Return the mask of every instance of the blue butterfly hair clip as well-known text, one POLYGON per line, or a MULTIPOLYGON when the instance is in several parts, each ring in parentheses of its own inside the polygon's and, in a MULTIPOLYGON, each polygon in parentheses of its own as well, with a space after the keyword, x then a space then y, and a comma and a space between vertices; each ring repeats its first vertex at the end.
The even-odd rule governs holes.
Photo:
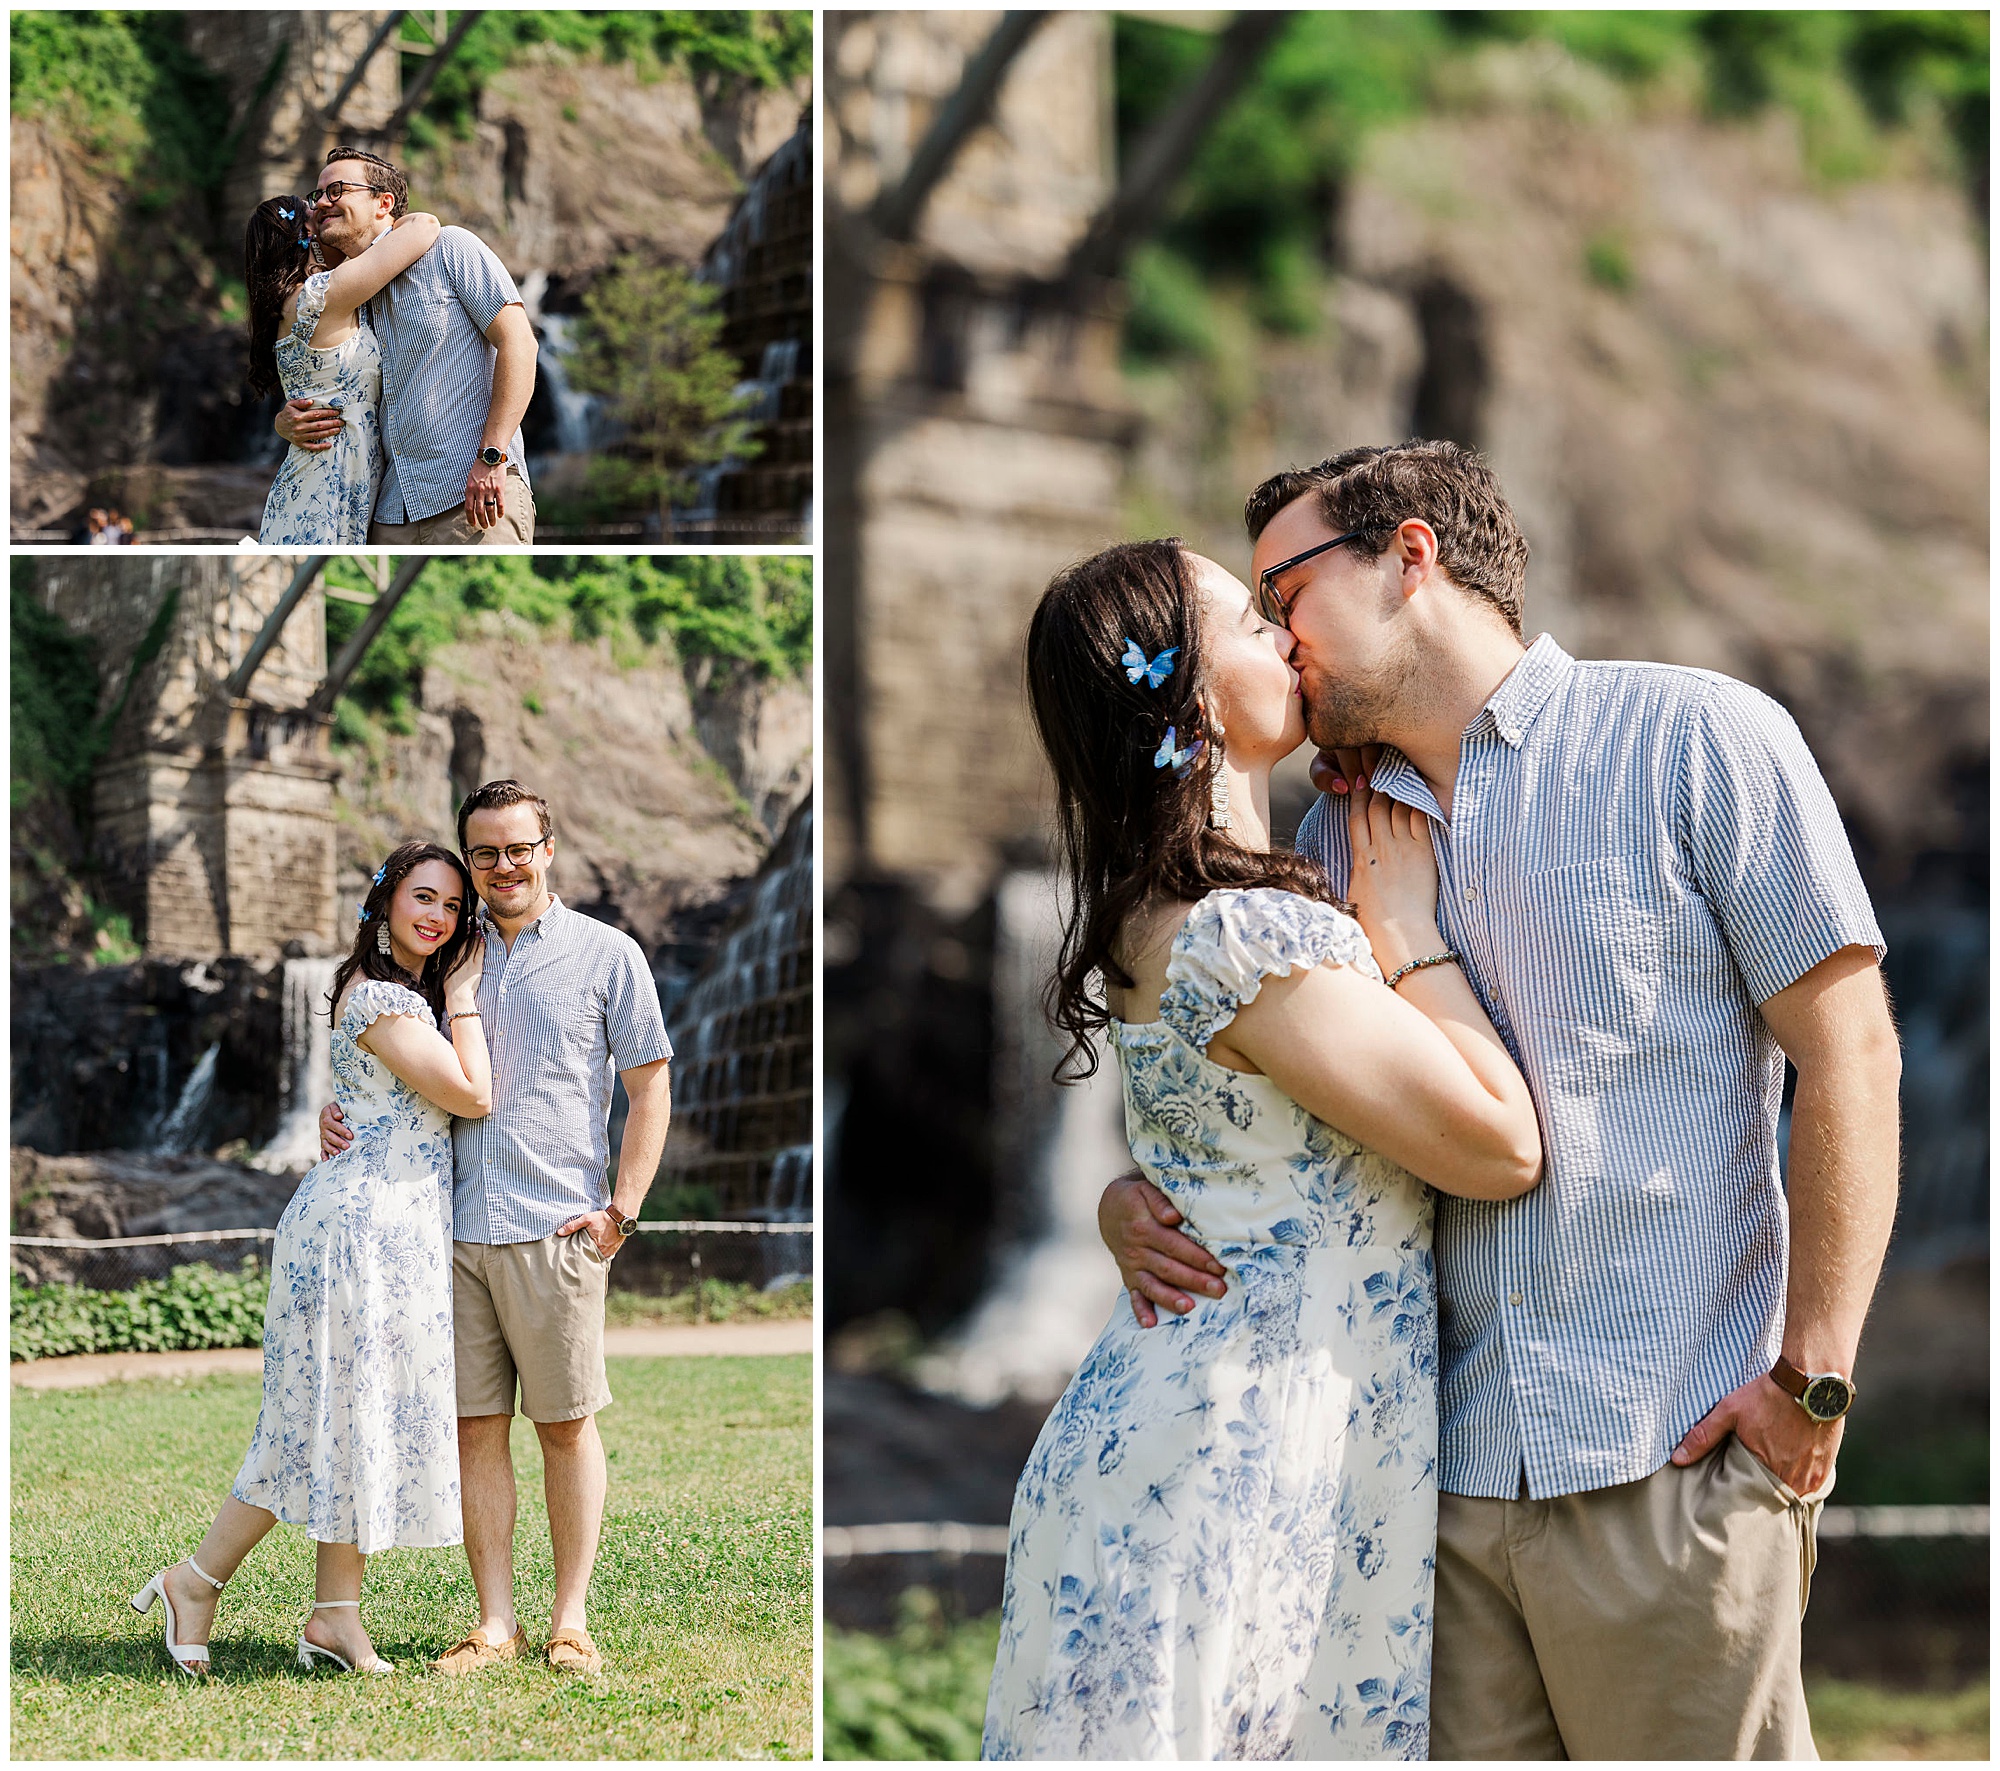
POLYGON ((1150 661, 1136 642, 1127 636, 1125 642, 1125 651, 1120 661, 1130 683, 1138 685, 1143 679, 1147 687, 1156 689, 1172 674, 1174 658, 1180 647, 1168 647, 1150 661))
POLYGON ((365 902, 357 904, 358 921, 364 923, 370 919, 370 913, 365 902))
POLYGON ((278 212, 283 220, 289 222, 296 219, 296 211, 292 209, 281 206, 278 212))
POLYGON ((372 884, 378 886, 382 884, 386 873, 386 867, 382 866, 377 869, 373 877, 372 884))
POLYGON ((1153 765, 1156 769, 1173 767, 1177 780, 1185 779, 1191 765, 1205 747, 1205 740, 1198 738, 1185 748, 1176 748, 1177 731, 1173 726, 1168 726, 1164 739, 1153 757, 1153 765))
POLYGON ((309 249, 311 242, 310 236, 305 235, 300 235, 296 243, 300 249, 309 249))

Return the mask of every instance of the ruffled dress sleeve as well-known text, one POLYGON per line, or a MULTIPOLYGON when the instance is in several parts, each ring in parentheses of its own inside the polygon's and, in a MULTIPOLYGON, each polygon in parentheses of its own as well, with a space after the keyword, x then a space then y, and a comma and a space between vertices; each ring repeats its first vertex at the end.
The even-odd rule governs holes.
POLYGON ((325 308, 332 272, 322 271, 309 276, 301 288, 297 299, 295 320, 288 337, 301 347, 307 347, 325 308))
POLYGON ((1265 978, 1329 962, 1350 965, 1380 979, 1367 939, 1356 919, 1331 905, 1274 887, 1213 892, 1194 907, 1175 940, 1167 968, 1167 987, 1161 999, 1160 1018, 1199 1051, 1257 995, 1265 978))
POLYGON ((377 1019, 390 1015, 410 1016, 435 1030, 436 1018, 428 1003, 420 994, 404 986, 378 979, 364 979, 350 994, 342 1019, 342 1026, 349 1036, 358 1039, 377 1019))

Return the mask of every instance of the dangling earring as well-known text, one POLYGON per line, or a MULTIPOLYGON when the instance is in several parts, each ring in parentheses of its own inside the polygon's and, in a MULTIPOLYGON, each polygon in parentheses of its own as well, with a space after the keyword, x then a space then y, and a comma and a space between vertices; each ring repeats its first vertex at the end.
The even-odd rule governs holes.
POLYGON ((1209 827, 1215 830, 1225 830, 1231 828, 1229 787, 1225 764, 1224 738, 1225 732, 1221 723, 1215 722, 1213 730, 1213 740, 1209 747, 1210 758, 1209 787, 1210 802, 1209 827))
POLYGON ((393 957, 390 934, 385 914, 378 926, 377 943, 378 951, 385 957, 393 957))

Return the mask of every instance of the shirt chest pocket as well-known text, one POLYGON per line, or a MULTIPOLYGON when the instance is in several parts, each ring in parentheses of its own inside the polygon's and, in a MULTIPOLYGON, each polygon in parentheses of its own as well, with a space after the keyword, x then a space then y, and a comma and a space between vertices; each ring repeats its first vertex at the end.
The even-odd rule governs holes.
POLYGON ((1519 970, 1528 978, 1528 1011, 1537 1019, 1569 1031, 1581 1050, 1607 1057, 1628 1053, 1644 1043, 1657 1018, 1674 961, 1671 905, 1646 856, 1613 853, 1526 875, 1520 880, 1527 925, 1519 970))
POLYGON ((433 349, 444 341, 454 316, 462 313, 463 309, 455 293, 446 289, 399 292, 392 310, 377 317, 377 328, 384 336, 384 343, 400 350, 433 349))
POLYGON ((585 990, 569 992, 545 1008, 545 1020, 551 1041, 569 1061, 580 1065, 594 1065, 602 1062, 606 1054, 605 1019, 602 1005, 594 993, 585 990))

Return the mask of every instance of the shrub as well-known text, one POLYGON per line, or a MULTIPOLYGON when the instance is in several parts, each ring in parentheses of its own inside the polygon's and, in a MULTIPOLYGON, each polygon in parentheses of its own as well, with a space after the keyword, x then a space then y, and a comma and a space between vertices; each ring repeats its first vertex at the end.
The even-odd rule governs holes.
POLYGON ((978 1759, 986 1700, 997 1648, 999 1616, 948 1624, 935 1595, 921 1588, 904 1593, 898 1629, 888 1639, 829 1627, 825 1637, 824 1678, 825 1751, 828 1759, 978 1759))
POLYGON ((259 1345, 262 1337, 270 1274, 253 1260, 238 1272, 221 1272, 204 1262, 180 1266, 162 1278, 145 1281, 126 1291, 103 1291, 63 1284, 33 1287, 12 1275, 10 1305, 10 1359, 16 1362, 76 1354, 135 1351, 158 1352, 259 1345))

